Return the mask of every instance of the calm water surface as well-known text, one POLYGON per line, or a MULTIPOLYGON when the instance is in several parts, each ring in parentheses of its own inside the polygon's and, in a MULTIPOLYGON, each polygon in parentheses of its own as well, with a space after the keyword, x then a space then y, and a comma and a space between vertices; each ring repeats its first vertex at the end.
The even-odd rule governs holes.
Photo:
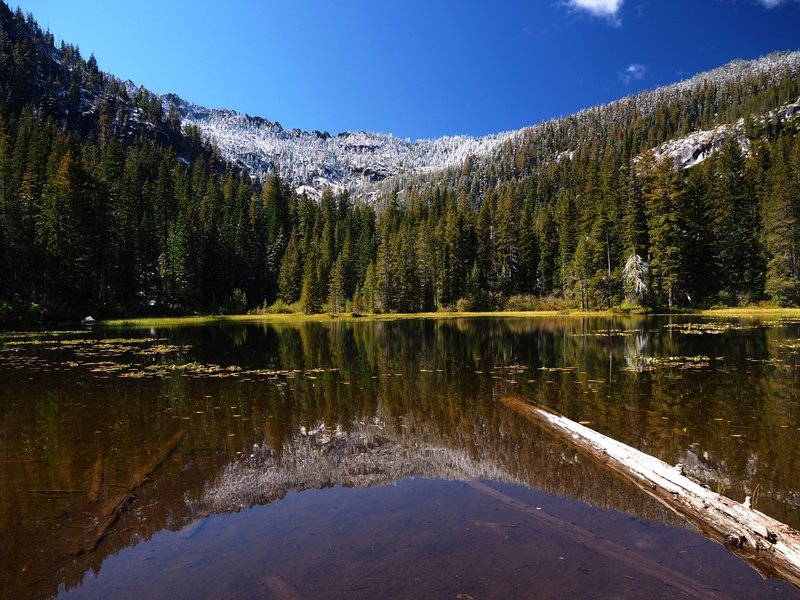
POLYGON ((679 519, 504 405, 503 397, 522 396, 685 469, 713 489, 739 500, 751 494, 759 510, 800 529, 800 322, 685 318, 419 319, 381 322, 233 323, 188 327, 0 334, 0 598, 335 598, 800 597, 797 591, 784 583, 764 580, 739 558, 682 526, 679 519))

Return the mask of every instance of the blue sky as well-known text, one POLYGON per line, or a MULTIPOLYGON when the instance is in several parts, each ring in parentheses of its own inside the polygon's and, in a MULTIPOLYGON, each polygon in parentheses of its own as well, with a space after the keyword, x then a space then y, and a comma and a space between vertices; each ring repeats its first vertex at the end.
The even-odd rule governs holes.
POLYGON ((414 139, 449 134, 479 135, 518 128, 687 77, 737 58, 754 58, 772 51, 800 48, 800 1, 796 0, 488 0, 214 0, 139 0, 133 3, 102 0, 20 0, 19 6, 59 39, 78 45, 85 57, 94 52, 100 68, 160 93, 173 92, 208 107, 225 107, 279 121, 286 127, 335 132, 350 130, 380 131, 414 139))

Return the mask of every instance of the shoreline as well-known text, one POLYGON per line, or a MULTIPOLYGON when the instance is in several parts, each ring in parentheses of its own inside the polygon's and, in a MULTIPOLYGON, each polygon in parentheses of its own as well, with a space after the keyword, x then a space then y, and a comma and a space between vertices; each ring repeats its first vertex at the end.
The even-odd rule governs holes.
POLYGON ((195 326, 228 322, 268 322, 279 323, 302 322, 366 322, 423 319, 445 320, 454 319, 489 318, 584 318, 615 317, 626 318, 637 317, 690 316, 718 318, 723 317, 737 318, 758 317, 789 317, 800 318, 800 308, 781 308, 742 307, 736 308, 693 310, 668 313, 627 313, 611 311, 507 311, 461 312, 385 313, 364 314, 357 316, 347 313, 338 314, 322 313, 311 314, 295 313, 220 315, 201 315, 181 317, 154 317, 104 320, 95 322, 99 327, 190 326, 195 326))

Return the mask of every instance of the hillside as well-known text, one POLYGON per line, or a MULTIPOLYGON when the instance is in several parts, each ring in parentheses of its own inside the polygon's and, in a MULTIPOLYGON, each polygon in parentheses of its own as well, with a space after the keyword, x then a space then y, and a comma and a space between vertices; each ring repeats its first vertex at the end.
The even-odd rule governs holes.
POLYGON ((281 174, 297 191, 319 197, 325 187, 368 192, 371 184, 402 174, 419 173, 461 165, 468 156, 485 156, 512 137, 513 133, 498 134, 481 138, 458 136, 416 141, 402 140, 391 135, 363 132, 346 132, 335 135, 317 131, 285 130, 279 123, 223 109, 209 109, 187 102, 174 94, 163 97, 165 110, 176 109, 183 124, 197 127, 203 137, 220 148, 223 157, 245 168, 261 179, 278 167, 281 174))
MULTIPOLYGON (((277 122, 224 109, 209 109, 189 102, 174 94, 162 96, 165 111, 176 111, 183 124, 197 128, 203 138, 218 147, 223 157, 245 168, 261 179, 278 167, 282 176, 300 193, 307 193, 318 198, 325 186, 338 190, 346 188, 360 196, 374 197, 377 183, 390 180, 387 190, 397 177, 432 173, 434 178, 439 171, 461 167, 467 159, 493 161, 498 149, 508 144, 517 152, 529 153, 531 148, 536 148, 537 160, 544 161, 562 158, 599 139, 601 130, 638 119, 659 118, 656 114, 667 104, 695 104, 682 107, 672 123, 662 122, 660 135, 652 138, 653 145, 659 143, 658 157, 666 147, 683 168, 696 164, 699 156, 706 156, 721 147, 724 140, 731 135, 743 136, 743 119, 735 120, 735 99, 722 96, 709 103, 699 101, 704 89, 719 89, 746 80, 762 87, 774 87, 796 76, 800 67, 800 51, 774 54, 750 61, 739 60, 683 81, 523 129, 478 138, 458 136, 416 141, 402 140, 386 134, 362 132, 345 132, 334 135, 317 131, 286 130, 277 122), (697 129, 702 123, 707 129, 697 129)), ((784 107, 783 119, 797 110, 784 107)))
POLYGON ((133 312, 242 311, 282 303, 307 312, 417 311, 555 307, 671 308, 758 302, 800 304, 800 52, 777 53, 752 61, 737 61, 681 82, 510 133, 477 139, 457 137, 411 142, 380 134, 285 131, 278 123, 225 110, 207 110, 172 96, 160 96, 100 71, 94 56, 85 60, 74 45, 59 45, 29 17, 0 6, 0 320, 10 315, 129 314, 133 312))

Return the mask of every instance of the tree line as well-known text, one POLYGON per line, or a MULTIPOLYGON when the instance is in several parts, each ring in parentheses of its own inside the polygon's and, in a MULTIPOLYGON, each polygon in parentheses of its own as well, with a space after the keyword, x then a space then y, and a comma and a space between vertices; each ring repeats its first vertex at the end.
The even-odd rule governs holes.
POLYGON ((65 134, 52 119, 41 120, 28 107, 17 116, 0 115, 0 294, 5 303, 34 302, 55 307, 130 307, 149 304, 184 311, 243 310, 269 306, 279 300, 308 312, 474 310, 530 307, 543 297, 591 310, 626 304, 656 307, 702 306, 712 303, 738 304, 770 299, 783 306, 800 303, 800 139, 792 129, 754 144, 749 158, 732 138, 717 153, 689 171, 678 171, 668 156, 658 161, 651 151, 626 164, 615 153, 559 160, 537 177, 536 191, 530 192, 529 180, 497 182, 476 202, 465 189, 442 185, 422 194, 412 190, 402 203, 395 194, 381 210, 327 189, 319 200, 297 195, 275 172, 262 185, 229 166, 223 170, 204 154, 189 165, 172 151, 141 138, 128 148, 113 138, 105 143, 65 134))

